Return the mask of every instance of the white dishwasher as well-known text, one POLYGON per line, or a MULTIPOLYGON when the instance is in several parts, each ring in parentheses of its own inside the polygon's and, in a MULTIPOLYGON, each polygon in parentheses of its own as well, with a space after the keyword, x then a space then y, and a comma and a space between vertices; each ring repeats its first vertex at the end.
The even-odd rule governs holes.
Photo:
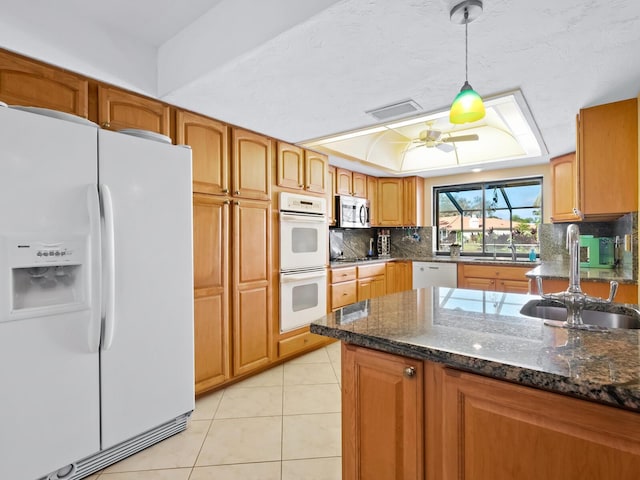
POLYGON ((413 261, 413 289, 431 286, 440 286, 453 288, 457 287, 457 263, 431 262, 419 262, 413 261))

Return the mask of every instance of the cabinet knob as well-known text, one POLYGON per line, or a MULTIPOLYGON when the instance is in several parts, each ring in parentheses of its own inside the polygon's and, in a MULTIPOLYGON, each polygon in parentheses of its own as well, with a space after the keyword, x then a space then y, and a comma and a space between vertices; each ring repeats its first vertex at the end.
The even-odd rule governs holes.
POLYGON ((416 371, 415 367, 411 366, 404 368, 404 373, 406 377, 411 377, 415 376, 416 371))
POLYGON ((240 205, 240 202, 238 201, 234 201, 233 204, 236 205, 240 205))
POLYGON ((303 188, 305 186, 303 184, 299 184, 299 188, 303 188))
POLYGON ((343 296, 347 296, 349 294, 347 292, 343 292, 343 296))
POLYGON ((229 189, 222 189, 221 192, 227 194, 225 193, 229 193, 229 189))
POLYGON ((110 122, 103 122, 102 127, 105 128, 109 128, 111 127, 110 122))
POLYGON ((237 190, 233 193, 236 195, 240 195, 240 191, 238 190, 237 190))
POLYGON ((222 203, 225 205, 229 205, 231 202, 228 200, 226 200, 222 203))

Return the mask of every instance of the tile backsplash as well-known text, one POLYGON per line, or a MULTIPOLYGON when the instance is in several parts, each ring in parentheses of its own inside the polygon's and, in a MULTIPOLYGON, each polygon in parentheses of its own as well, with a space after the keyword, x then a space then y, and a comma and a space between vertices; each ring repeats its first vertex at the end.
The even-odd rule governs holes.
POLYGON ((360 229, 331 228, 329 233, 330 259, 342 256, 348 258, 358 258, 367 256, 371 239, 373 239, 373 248, 374 256, 377 256, 377 238, 379 231, 388 230, 390 234, 390 256, 396 258, 419 258, 432 256, 433 250, 434 227, 398 227, 381 229, 376 228, 360 229))

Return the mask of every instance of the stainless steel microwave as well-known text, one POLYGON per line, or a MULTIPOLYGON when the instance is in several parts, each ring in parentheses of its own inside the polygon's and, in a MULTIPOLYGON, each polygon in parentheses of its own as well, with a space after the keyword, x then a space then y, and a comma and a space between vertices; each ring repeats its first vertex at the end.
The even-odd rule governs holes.
POLYGON ((370 209, 368 199, 344 195, 340 195, 335 197, 336 206, 335 210, 336 220, 336 226, 344 228, 370 228, 370 209))

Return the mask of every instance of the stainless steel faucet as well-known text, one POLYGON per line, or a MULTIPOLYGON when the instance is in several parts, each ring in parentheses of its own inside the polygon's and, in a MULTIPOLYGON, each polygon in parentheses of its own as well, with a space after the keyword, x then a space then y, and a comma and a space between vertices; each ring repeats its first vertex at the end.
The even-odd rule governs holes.
POLYGON ((569 252, 569 284, 568 289, 564 292, 549 294, 543 293, 542 284, 542 279, 540 276, 536 277, 539 295, 545 299, 554 300, 564 304, 567 310, 567 318, 563 325, 568 328, 575 328, 592 329, 595 327, 583 323, 581 316, 582 311, 585 306, 597 304, 608 304, 612 303, 617 291, 618 285, 616 281, 610 281, 610 291, 608 299, 604 299, 596 297, 592 297, 582 292, 580 285, 580 247, 579 242, 580 238, 579 229, 576 224, 572 224, 567 227, 566 246, 569 252))
POLYGON ((515 241, 514 243, 513 238, 512 236, 509 246, 510 250, 511 248, 511 253, 512 261, 514 261, 514 263, 517 259, 517 255, 515 241))

